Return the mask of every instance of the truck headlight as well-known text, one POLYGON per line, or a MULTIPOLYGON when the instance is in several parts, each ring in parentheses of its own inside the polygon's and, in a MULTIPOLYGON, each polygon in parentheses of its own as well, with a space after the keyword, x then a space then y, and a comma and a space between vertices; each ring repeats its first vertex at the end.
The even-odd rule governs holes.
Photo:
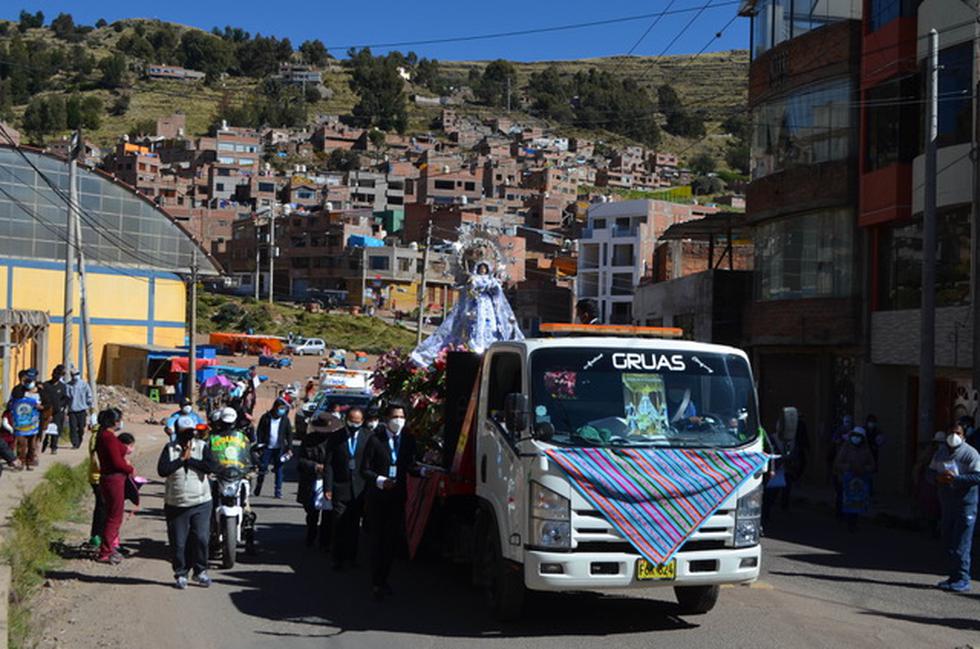
POLYGON ((763 492, 761 485, 738 500, 734 534, 734 547, 747 547, 759 544, 763 492))
POLYGON ((559 549, 564 550, 571 549, 570 500, 536 482, 531 482, 530 518, 530 543, 535 546, 550 549, 559 549))

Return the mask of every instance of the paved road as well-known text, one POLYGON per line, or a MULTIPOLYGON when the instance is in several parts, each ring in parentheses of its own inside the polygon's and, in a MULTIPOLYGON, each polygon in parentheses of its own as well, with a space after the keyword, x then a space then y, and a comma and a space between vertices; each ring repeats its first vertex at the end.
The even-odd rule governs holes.
MULTIPOLYGON (((796 511, 774 523, 765 542, 765 575, 757 585, 724 589, 717 609, 703 617, 679 617, 668 589, 646 596, 542 595, 531 598, 527 622, 501 626, 486 613, 479 593, 469 587, 461 569, 432 563, 397 564, 394 579, 395 597, 379 605, 370 598, 366 566, 336 574, 325 556, 303 548, 302 510, 290 500, 256 499, 262 553, 229 571, 214 570, 215 584, 209 591, 194 587, 182 592, 172 589, 161 510, 161 484, 146 486, 143 512, 123 528, 124 540, 135 556, 117 567, 102 566, 82 558, 71 558, 54 575, 36 610, 45 627, 41 647, 181 647, 313 649, 488 646, 572 649, 605 645, 628 648, 675 647, 721 648, 744 647, 945 647, 980 646, 980 595, 947 595, 930 587, 937 580, 936 543, 910 533, 870 527, 850 535, 829 518, 796 511)), ((152 475, 150 452, 141 457, 144 475, 152 475)))

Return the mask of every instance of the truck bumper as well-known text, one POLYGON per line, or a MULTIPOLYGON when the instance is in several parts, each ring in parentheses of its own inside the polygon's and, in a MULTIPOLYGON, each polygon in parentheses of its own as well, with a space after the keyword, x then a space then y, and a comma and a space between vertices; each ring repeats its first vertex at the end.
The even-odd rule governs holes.
POLYGON ((638 555, 622 553, 567 553, 526 550, 524 564, 525 584, 529 589, 544 591, 569 591, 642 588, 749 583, 758 579, 761 560, 761 546, 677 553, 676 580, 637 580, 635 574, 638 555), (554 566, 561 566, 559 574, 554 566))

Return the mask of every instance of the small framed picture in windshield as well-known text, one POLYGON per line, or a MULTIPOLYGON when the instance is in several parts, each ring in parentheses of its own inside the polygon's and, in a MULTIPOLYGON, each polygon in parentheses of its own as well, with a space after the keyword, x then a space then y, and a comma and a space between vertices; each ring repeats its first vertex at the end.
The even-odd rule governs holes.
POLYGON ((659 374, 623 373, 621 377, 623 388, 625 416, 630 434, 649 437, 665 435, 669 428, 669 421, 666 404, 664 378, 659 374))
POLYGON ((548 392, 551 399, 556 400, 572 400, 576 398, 577 376, 577 372, 570 370, 552 370, 544 373, 543 380, 545 388, 548 392))

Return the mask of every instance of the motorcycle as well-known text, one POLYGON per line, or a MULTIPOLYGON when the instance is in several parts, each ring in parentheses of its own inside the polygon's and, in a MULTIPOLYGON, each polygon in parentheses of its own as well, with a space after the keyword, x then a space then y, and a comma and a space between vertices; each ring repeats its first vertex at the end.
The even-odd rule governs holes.
POLYGON ((226 569, 233 568, 236 562, 238 546, 244 544, 246 554, 253 555, 255 551, 255 525, 257 517, 250 504, 251 484, 251 472, 229 466, 214 478, 216 495, 212 528, 212 547, 221 553, 222 567, 226 569))

